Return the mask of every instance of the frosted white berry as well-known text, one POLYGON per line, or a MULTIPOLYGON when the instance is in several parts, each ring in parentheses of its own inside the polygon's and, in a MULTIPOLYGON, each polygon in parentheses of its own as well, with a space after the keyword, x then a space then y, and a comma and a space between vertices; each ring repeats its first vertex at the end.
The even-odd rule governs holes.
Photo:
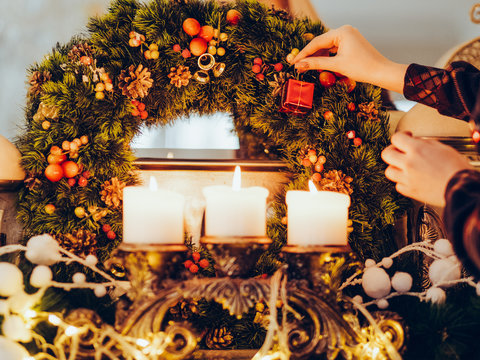
POLYGON ((402 293, 410 291, 413 283, 413 279, 411 275, 409 273, 403 272, 396 272, 392 278, 391 282, 393 287, 397 292, 402 293))
POLYGON ((370 267, 365 270, 362 279, 362 286, 366 294, 371 297, 376 299, 384 297, 389 294, 391 289, 391 285, 390 278, 384 269, 376 267, 370 267))

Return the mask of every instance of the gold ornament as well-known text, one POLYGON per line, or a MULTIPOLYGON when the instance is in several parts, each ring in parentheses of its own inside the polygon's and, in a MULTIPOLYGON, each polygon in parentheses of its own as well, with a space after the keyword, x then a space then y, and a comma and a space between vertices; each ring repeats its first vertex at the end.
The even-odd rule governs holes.
POLYGON ((43 102, 41 102, 38 108, 36 113, 33 117, 33 120, 38 122, 43 121, 46 119, 54 119, 58 118, 58 109, 56 106, 52 105, 48 105, 43 102))
POLYGON ((378 120, 378 111, 375 107, 375 104, 372 100, 371 102, 359 104, 358 106, 359 112, 358 111, 358 116, 366 120, 378 120))
POLYGON ((101 200, 104 201, 107 206, 115 208, 119 207, 123 199, 123 189, 126 185, 123 181, 119 181, 117 177, 115 177, 110 180, 105 181, 102 185, 102 189, 100 193, 101 195, 101 200))
POLYGON ((188 66, 179 65, 178 67, 172 67, 170 68, 170 72, 168 76, 169 79, 170 77, 170 84, 174 84, 177 88, 188 85, 190 80, 192 77, 192 75, 190 71, 188 66))
POLYGON ((93 233, 87 230, 80 229, 71 233, 63 234, 52 235, 62 248, 75 254, 84 256, 92 254, 95 255, 97 250, 96 234, 93 233))
POLYGON ((129 97, 134 99, 139 97, 143 98, 148 95, 148 91, 153 85, 153 79, 150 78, 151 74, 145 66, 145 69, 141 63, 135 70, 135 65, 131 65, 127 70, 122 70, 119 79, 119 87, 122 91, 122 94, 129 97))
POLYGON ((197 71, 193 76, 194 79, 199 82, 205 84, 209 82, 210 81, 210 77, 207 71, 199 70, 201 71, 197 71))
POLYGON ((226 66, 225 63, 216 63, 213 67, 213 69, 212 70, 215 77, 220 77, 221 75, 224 71, 226 66))
POLYGON ((206 345, 209 349, 214 349, 218 350, 227 348, 232 344, 233 340, 233 336, 230 330, 224 327, 220 328, 208 330, 205 341, 206 345))
POLYGON ((212 69, 215 64, 215 59, 212 54, 206 53, 205 53, 198 57, 198 67, 202 70, 207 71, 211 69, 212 69))
POLYGON ((28 93, 34 96, 41 94, 42 90, 42 85, 46 82, 50 80, 51 80, 51 76, 50 72, 46 71, 41 72, 39 71, 34 71, 30 77, 29 82, 31 86, 28 91, 28 93))
POLYGON ((351 186, 352 178, 344 174, 339 170, 331 170, 324 174, 322 179, 319 181, 318 190, 321 191, 333 191, 343 193, 349 196, 353 191, 351 186))

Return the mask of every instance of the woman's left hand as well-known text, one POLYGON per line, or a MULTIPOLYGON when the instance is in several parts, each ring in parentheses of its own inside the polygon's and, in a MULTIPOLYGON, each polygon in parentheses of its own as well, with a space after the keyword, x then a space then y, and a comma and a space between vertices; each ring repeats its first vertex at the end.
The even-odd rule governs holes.
POLYGON ((452 148, 437 141, 426 139, 415 138, 409 132, 400 132, 393 135, 391 141, 393 143, 382 152, 382 159, 389 165, 385 172, 386 177, 390 180, 396 183, 396 188, 398 192, 406 196, 431 205, 442 206, 446 205, 444 196, 447 184, 454 174, 463 169, 474 169, 466 157, 462 155, 452 148))

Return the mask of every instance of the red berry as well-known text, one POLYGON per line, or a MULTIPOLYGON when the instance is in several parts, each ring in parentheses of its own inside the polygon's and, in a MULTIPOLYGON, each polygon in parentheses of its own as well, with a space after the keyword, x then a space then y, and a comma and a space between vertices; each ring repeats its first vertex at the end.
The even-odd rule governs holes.
POLYGON ((315 166, 315 171, 320 172, 322 172, 324 167, 323 164, 319 163, 318 162, 315 166))
POLYGON ((137 109, 141 112, 144 111, 146 106, 145 105, 144 103, 140 103, 137 105, 137 109))
POLYGON ((195 19, 193 18, 187 18, 183 23, 183 29, 188 35, 193 36, 197 35, 200 31, 201 27, 200 23, 195 19))
POLYGON ((308 167, 312 165, 312 164, 308 158, 304 158, 302 161, 302 165, 306 167, 308 167))
POLYGON ((257 65, 262 65, 263 63, 262 59, 258 57, 254 59, 253 63, 257 65))
POLYGON ((283 66, 282 63, 278 63, 274 65, 274 69, 279 72, 283 70, 283 66))
POLYGON ((146 119, 148 116, 148 112, 146 111, 142 111, 140 114, 141 119, 146 119))
POLYGON ((52 146, 50 150, 50 153, 54 155, 61 155, 62 151, 62 149, 60 147, 56 146, 52 146))
POLYGON ((335 84, 336 80, 336 78, 334 74, 328 71, 322 71, 319 76, 320 84, 327 88, 330 87, 335 84))
POLYGON ((47 158, 47 162, 50 164, 59 164, 63 163, 66 159, 66 155, 64 154, 57 155, 53 154, 49 154, 47 158))
POLYGON ((200 253, 198 252, 193 252, 192 255, 192 257, 195 263, 199 261, 201 257, 200 253))
POLYGON ((474 130, 472 134, 472 138, 475 143, 478 143, 480 140, 480 132, 476 130, 474 130))
POLYGON ((261 275, 261 277, 262 279, 266 279, 268 276, 269 275, 265 273, 261 275))
POLYGON ((116 235, 114 231, 111 230, 107 232, 107 238, 111 240, 115 239, 116 237, 116 235))
POLYGON ((252 71, 257 74, 261 72, 261 66, 257 64, 256 64, 252 66, 252 71))
POLYGON ((64 176, 68 178, 72 178, 76 176, 79 172, 79 168, 78 164, 72 161, 66 161, 62 163, 63 173, 64 171, 64 176))
POLYGON ((312 175, 312 180, 317 182, 321 180, 321 178, 322 178, 320 173, 317 172, 312 175))
POLYGON ((181 54, 183 56, 181 57, 187 58, 191 57, 191 54, 189 50, 188 49, 184 49, 181 54))
POLYGON ((132 104, 137 107, 138 106, 140 102, 137 100, 135 99, 131 101, 132 104))
POLYGON ((58 164, 49 164, 45 170, 45 175, 47 179, 53 182, 56 182, 63 178, 63 174, 64 175, 62 166, 58 164))
POLYGON ((309 149, 307 155, 310 156, 316 156, 316 150, 312 149, 309 149))
POLYGON ((180 52, 181 50, 181 48, 179 44, 175 44, 173 47, 173 50, 176 52, 180 52))
POLYGON ((74 178, 69 178, 67 181, 68 185, 71 187, 73 187, 76 183, 76 179, 74 178))
POLYGON ((111 226, 109 224, 105 224, 102 226, 102 230, 106 233, 109 233, 107 232, 111 231, 111 226))
POLYGON ((207 268, 209 265, 209 261, 207 259, 204 259, 200 260, 199 264, 201 268, 207 268))
POLYGON ((190 272, 195 273, 197 273, 199 269, 199 268, 196 264, 192 264, 189 268, 190 272))
POLYGON ((352 102, 350 102, 347 107, 349 111, 355 111, 356 107, 354 103, 352 102))
POLYGON ((185 268, 189 269, 192 265, 194 265, 192 261, 190 260, 186 260, 184 263, 185 268))
POLYGON ((346 77, 343 77, 338 80, 341 83, 345 84, 347 87, 347 92, 349 93, 355 89, 356 85, 356 81, 352 79, 350 79, 346 77))
POLYGON ((356 135, 355 131, 351 130, 352 131, 348 131, 347 134, 346 133, 348 139, 353 139, 357 136, 356 135))
POLYGON ((362 145, 362 139, 357 137, 353 139, 353 143, 355 146, 359 146, 362 145))
POLYGON ((83 187, 87 186, 88 182, 88 181, 85 177, 81 176, 80 176, 78 180, 78 185, 81 187, 83 187))
POLYGON ((136 107, 133 111, 132 109, 131 115, 135 117, 140 115, 140 112, 136 107))
POLYGON ((323 118, 327 121, 329 121, 333 120, 333 113, 330 111, 326 111, 323 116, 325 117, 323 118))
POLYGON ((87 179, 90 178, 91 174, 88 170, 86 172, 85 170, 82 174, 83 177, 87 179))
POLYGON ((260 81, 263 81, 265 78, 264 74, 260 73, 259 72, 256 76, 256 79, 260 81))
POLYGON ((229 24, 232 25, 237 25, 239 22, 241 18, 241 13, 238 11, 234 9, 230 9, 227 13, 226 15, 226 19, 229 24))

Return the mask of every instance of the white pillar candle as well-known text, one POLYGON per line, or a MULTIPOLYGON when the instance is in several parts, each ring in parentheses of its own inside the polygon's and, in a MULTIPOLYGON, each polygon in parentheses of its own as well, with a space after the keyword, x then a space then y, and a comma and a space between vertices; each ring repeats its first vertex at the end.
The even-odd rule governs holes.
POLYGON ((241 180, 240 167, 236 166, 232 187, 226 186, 211 186, 203 188, 203 193, 206 199, 205 222, 205 232, 206 236, 243 237, 255 236, 260 237, 266 235, 266 199, 268 195, 268 190, 263 187, 257 187, 241 188, 241 180))
POLYGON ((151 244, 184 244, 184 197, 180 194, 166 190, 158 189, 156 181, 154 177, 150 177, 150 186, 129 186, 124 188, 123 193, 123 242, 128 243, 151 244))
POLYGON ((324 246, 344 246, 348 244, 347 224, 348 218, 348 209, 350 205, 350 198, 348 195, 336 192, 326 191, 317 191, 314 184, 310 182, 310 187, 311 191, 288 191, 286 197, 288 219, 287 220, 288 245, 305 246, 319 245, 324 246))

